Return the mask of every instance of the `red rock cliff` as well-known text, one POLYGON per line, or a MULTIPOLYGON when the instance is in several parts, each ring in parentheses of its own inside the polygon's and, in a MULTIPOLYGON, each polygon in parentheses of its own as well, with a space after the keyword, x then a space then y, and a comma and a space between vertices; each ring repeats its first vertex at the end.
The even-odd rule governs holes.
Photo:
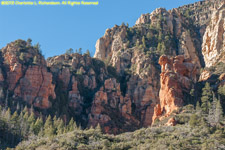
POLYGON ((161 65, 161 69, 160 80, 161 86, 159 94, 160 103, 154 108, 154 112, 153 121, 157 118, 166 117, 170 115, 174 110, 176 110, 183 105, 183 100, 184 98, 183 91, 189 91, 192 87, 192 83, 196 82, 196 69, 195 65, 190 62, 190 61, 186 59, 185 60, 183 55, 179 55, 175 57, 170 58, 165 55, 161 56, 159 60, 159 64, 161 65))

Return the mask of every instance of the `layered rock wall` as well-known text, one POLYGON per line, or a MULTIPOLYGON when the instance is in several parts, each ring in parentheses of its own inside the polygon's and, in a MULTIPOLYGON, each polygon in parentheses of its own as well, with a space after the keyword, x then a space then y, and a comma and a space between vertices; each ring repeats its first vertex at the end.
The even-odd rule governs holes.
POLYGON ((203 37, 202 50, 202 54, 203 54, 206 67, 210 67, 214 65, 219 62, 223 62, 225 63, 225 21, 225 4, 224 4, 217 10, 215 10, 213 14, 209 25, 207 26, 206 31, 203 37))
POLYGON ((153 121, 157 118, 163 117, 167 117, 174 111, 178 110, 178 108, 183 106, 184 95, 183 94, 184 91, 189 92, 196 81, 196 65, 192 64, 189 60, 184 59, 184 55, 178 55, 178 56, 170 58, 166 56, 161 56, 159 60, 159 64, 161 65, 161 69, 160 80, 161 85, 159 95, 160 102, 155 108, 155 112, 153 117, 153 121))

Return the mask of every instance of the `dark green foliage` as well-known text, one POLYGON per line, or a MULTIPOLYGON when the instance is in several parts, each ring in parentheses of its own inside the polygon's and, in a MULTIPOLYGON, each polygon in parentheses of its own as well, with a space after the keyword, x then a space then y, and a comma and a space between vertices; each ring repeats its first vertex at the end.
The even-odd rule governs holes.
POLYGON ((53 136, 54 134, 54 129, 52 121, 50 114, 45 122, 44 127, 44 132, 45 136, 53 136))
POLYGON ((187 18, 191 17, 190 16, 190 10, 188 9, 186 10, 185 11, 184 16, 187 18))
POLYGON ((86 53, 88 56, 91 56, 90 52, 87 48, 86 53))
POLYGON ((72 117, 67 127, 67 131, 70 132, 75 130, 76 129, 77 129, 76 123, 74 121, 72 117))
POLYGON ((43 130, 43 122, 42 118, 38 118, 35 123, 34 126, 33 131, 35 135, 38 135, 41 130, 43 130))
POLYGON ((159 42, 157 48, 157 50, 159 54, 160 55, 166 54, 165 53, 166 48, 164 42, 159 42))
POLYGON ((20 60, 23 61, 24 61, 25 54, 23 53, 21 53, 19 57, 20 60))
POLYGON ((79 54, 82 54, 82 48, 79 48, 78 51, 79 54))
POLYGON ((130 132, 118 135, 114 135, 102 134, 99 124, 95 129, 92 127, 87 130, 81 130, 77 129, 73 131, 63 135, 59 135, 52 139, 38 138, 34 141, 31 140, 23 142, 16 148, 20 150, 25 149, 78 149, 78 150, 85 149, 113 149, 118 150, 141 149, 208 149, 223 148, 225 141, 225 133, 223 128, 209 128, 204 125, 204 121, 199 116, 195 115, 191 115, 189 123, 196 126, 191 126, 191 127, 187 124, 183 125, 179 125, 172 127, 163 126, 161 127, 152 127, 139 129, 134 132, 130 132), (51 146, 54 145, 54 148, 51 146))
POLYGON ((199 121, 198 122, 199 117, 195 114, 193 114, 190 118, 189 122, 190 126, 195 127, 197 125, 199 121))
POLYGON ((74 51, 71 47, 70 49, 66 50, 66 54, 68 54, 69 55, 74 53, 74 51))
POLYGON ((130 70, 125 70, 124 74, 121 76, 120 77, 120 88, 123 96, 125 96, 127 88, 127 82, 128 82, 131 75, 130 74, 130 70))
POLYGON ((57 135, 61 135, 61 134, 76 130, 78 130, 77 126, 76 128, 76 123, 72 118, 68 125, 65 124, 62 119, 55 117, 54 117, 52 121, 50 114, 44 122, 42 117, 35 118, 33 111, 29 112, 29 111, 26 106, 21 112, 19 116, 16 110, 12 115, 12 112, 8 109, 2 108, 0 105, 0 149, 6 149, 6 147, 15 147, 17 144, 23 140, 33 139, 35 137, 53 137, 57 135))
POLYGON ((55 90, 56 95, 56 99, 53 100, 50 96, 51 103, 52 101, 52 105, 51 109, 47 110, 49 111, 47 112, 53 116, 55 115, 57 116, 61 116, 65 115, 69 118, 70 118, 69 113, 69 105, 68 92, 66 90, 62 90, 64 85, 63 81, 61 80, 57 80, 55 90))
POLYGON ((220 100, 217 100, 215 114, 215 121, 216 123, 220 123, 221 119, 222 121, 223 115, 223 109, 221 105, 220 100))
POLYGON ((33 47, 38 51, 38 53, 42 55, 41 46, 38 42, 37 45, 36 43, 33 47))
POLYGON ((102 61, 94 58, 92 61, 93 63, 93 67, 94 71, 98 74, 100 74, 101 70, 101 68, 105 68, 105 63, 102 61))
POLYGON ((210 86, 211 85, 207 82, 205 85, 205 86, 202 90, 202 95, 201 99, 202 105, 201 106, 204 113, 208 113, 209 109, 210 102, 212 102, 212 92, 210 86))
POLYGON ((219 86, 218 91, 218 95, 219 93, 222 97, 223 100, 225 98, 223 98, 225 95, 225 85, 221 86, 219 86))
POLYGON ((27 44, 28 46, 32 46, 32 39, 30 38, 27 39, 27 44))
POLYGON ((143 35, 142 39, 142 43, 144 50, 146 47, 145 37, 143 35))
POLYGON ((107 70, 111 78, 112 77, 113 77, 117 79, 118 81, 119 79, 119 77, 116 71, 116 68, 110 65, 111 66, 107 66, 107 70))

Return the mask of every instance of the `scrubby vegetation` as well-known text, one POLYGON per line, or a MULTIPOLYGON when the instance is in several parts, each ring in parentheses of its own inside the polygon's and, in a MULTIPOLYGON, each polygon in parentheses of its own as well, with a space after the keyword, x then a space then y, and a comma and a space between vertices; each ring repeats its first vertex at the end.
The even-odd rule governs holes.
POLYGON ((110 149, 118 150, 139 149, 181 149, 203 149, 207 150, 218 149, 225 149, 225 141, 224 118, 219 121, 217 125, 210 125, 208 120, 206 116, 202 115, 202 109, 197 107, 196 108, 192 105, 188 105, 180 110, 182 112, 176 116, 177 125, 173 127, 169 126, 158 126, 140 129, 134 132, 126 133, 118 135, 108 135, 102 133, 99 127, 83 130, 76 128, 72 131, 67 133, 57 134, 45 134, 45 136, 32 136, 32 138, 19 144, 16 149, 58 149, 76 149, 80 150, 103 149, 107 150, 110 149))
POLYGON ((28 109, 26 106, 21 112, 15 111, 13 114, 10 108, 5 108, 0 106, 0 149, 4 149, 7 147, 13 147, 23 140, 33 139, 35 137, 51 137, 65 133, 72 131, 73 131, 78 128, 73 118, 68 122, 66 122, 61 118, 57 118, 56 116, 52 118, 49 114, 49 116, 42 116, 40 113, 39 117, 36 117, 33 111, 33 109, 28 109))

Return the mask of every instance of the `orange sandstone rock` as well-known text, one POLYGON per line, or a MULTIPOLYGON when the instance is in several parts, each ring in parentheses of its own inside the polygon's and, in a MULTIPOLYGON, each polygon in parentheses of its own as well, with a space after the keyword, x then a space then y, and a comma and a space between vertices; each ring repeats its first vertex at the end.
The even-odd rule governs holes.
POLYGON ((165 117, 169 116, 174 110, 176 110, 183 105, 183 101, 184 97, 183 94, 183 90, 190 90, 191 88, 192 83, 195 81, 196 77, 196 67, 191 62, 187 60, 188 61, 185 60, 183 55, 179 55, 173 58, 170 58, 164 55, 160 57, 159 62, 162 68, 162 71, 160 75, 160 80, 161 86, 159 94, 159 97, 160 101, 158 105, 156 105, 154 109, 153 121, 153 123, 156 118, 165 117))
POLYGON ((170 118, 166 124, 166 126, 175 126, 176 124, 176 120, 174 118, 170 118))

